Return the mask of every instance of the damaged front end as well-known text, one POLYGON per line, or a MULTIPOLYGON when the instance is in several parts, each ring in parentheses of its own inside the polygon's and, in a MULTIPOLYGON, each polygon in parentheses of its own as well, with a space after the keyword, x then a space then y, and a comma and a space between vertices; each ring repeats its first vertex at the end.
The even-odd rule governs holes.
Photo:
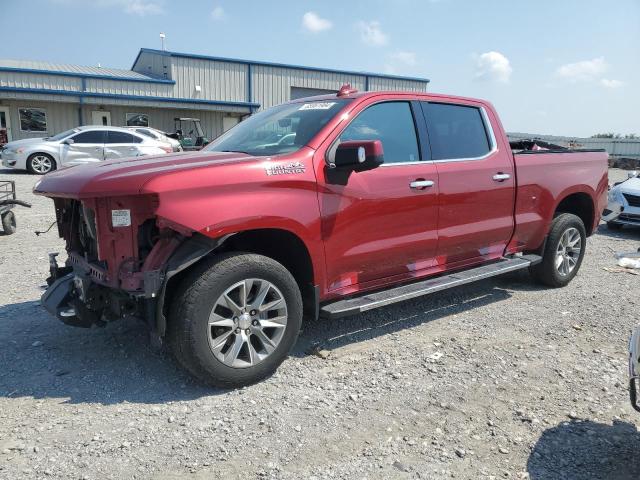
POLYGON ((63 266, 58 265, 56 254, 50 254, 50 277, 46 280, 49 286, 41 298, 42 305, 53 315, 68 325, 81 327, 102 326, 113 320, 130 316, 145 319, 154 327, 158 306, 158 297, 164 297, 164 288, 170 258, 193 233, 180 226, 156 217, 157 199, 152 195, 129 196, 78 200, 65 198, 54 198, 59 235, 66 240, 67 260, 63 266))

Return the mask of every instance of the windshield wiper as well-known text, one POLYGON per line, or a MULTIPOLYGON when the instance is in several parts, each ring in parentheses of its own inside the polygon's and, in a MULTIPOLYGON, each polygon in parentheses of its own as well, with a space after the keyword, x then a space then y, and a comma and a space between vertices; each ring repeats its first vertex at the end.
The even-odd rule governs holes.
POLYGON ((226 153, 240 153, 249 155, 253 155, 247 151, 235 150, 223 150, 219 152, 226 153))

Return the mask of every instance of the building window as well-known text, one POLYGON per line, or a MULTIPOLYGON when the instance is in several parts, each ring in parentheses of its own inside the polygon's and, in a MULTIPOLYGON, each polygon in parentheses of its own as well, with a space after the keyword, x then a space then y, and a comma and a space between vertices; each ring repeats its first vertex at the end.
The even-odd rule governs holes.
POLYGON ((46 112, 44 109, 36 108, 19 108, 20 127, 21 131, 28 132, 47 132, 47 125, 46 112))
POLYGON ((150 126, 149 125, 149 120, 148 115, 144 114, 132 113, 126 113, 126 126, 146 127, 150 126))

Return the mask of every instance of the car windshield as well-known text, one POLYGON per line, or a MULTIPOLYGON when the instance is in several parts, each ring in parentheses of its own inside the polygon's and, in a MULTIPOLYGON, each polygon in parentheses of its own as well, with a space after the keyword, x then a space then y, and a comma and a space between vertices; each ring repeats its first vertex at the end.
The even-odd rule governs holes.
POLYGON ((62 140, 71 135, 80 131, 79 129, 75 128, 60 133, 50 137, 47 137, 46 140, 53 141, 57 141, 62 140))
POLYGON ((207 151, 224 152, 222 151, 241 152, 258 156, 277 155, 295 152, 310 141, 351 99, 332 99, 328 100, 279 105, 254 115, 236 126, 203 149, 207 151))

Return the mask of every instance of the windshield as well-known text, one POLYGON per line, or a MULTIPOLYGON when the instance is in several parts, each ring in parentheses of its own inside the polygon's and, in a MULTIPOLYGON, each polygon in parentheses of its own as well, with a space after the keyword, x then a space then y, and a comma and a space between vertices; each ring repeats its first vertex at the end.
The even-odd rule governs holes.
POLYGON ((328 101, 313 101, 302 103, 287 104, 276 106, 254 115, 239 124, 208 145, 204 150, 220 152, 224 151, 241 152, 258 156, 277 155, 295 152, 308 142, 351 100, 347 99, 332 99, 328 101))
POLYGON ((71 135, 71 134, 79 132, 80 130, 76 128, 59 133, 51 137, 47 137, 46 140, 54 141, 58 141, 63 139, 71 135))

